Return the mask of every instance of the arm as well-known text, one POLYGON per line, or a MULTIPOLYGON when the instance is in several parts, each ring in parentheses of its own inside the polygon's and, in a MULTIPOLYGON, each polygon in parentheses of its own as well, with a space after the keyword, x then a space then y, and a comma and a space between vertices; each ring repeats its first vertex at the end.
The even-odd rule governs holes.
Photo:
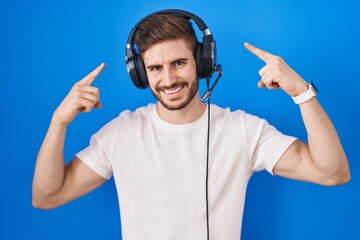
POLYGON ((72 122, 77 114, 81 112, 90 112, 93 107, 99 108, 101 105, 99 101, 99 96, 98 89, 90 85, 103 69, 105 65, 102 64, 83 79, 75 84, 69 93, 54 113, 47 133, 37 157, 32 190, 33 194, 32 199, 34 207, 46 209, 54 208, 83 195, 103 184, 106 180, 94 172, 76 157, 65 167, 63 153, 66 131, 68 124, 72 122))
MULTIPOLYGON (((350 173, 346 156, 342 147, 340 140, 330 119, 315 97, 308 101, 299 105, 305 127, 307 132, 308 140, 307 144, 298 140, 293 143, 283 155, 274 168, 274 174, 293 179, 311 182, 324 185, 337 185, 345 183, 350 180, 350 173)), ((259 72, 261 79, 258 84, 259 87, 266 87, 270 89, 275 89, 282 88, 289 96, 297 96, 306 91, 308 88, 307 82, 303 79, 285 63, 283 59, 264 51, 249 44, 245 43, 245 47, 251 52, 263 60, 266 64, 259 72)))
POLYGON ((294 142, 279 160, 274 169, 274 174, 281 176, 299 180, 311 182, 324 185, 337 185, 347 183, 350 179, 350 173, 347 159, 335 129, 329 118, 316 99, 314 98, 300 105, 300 108, 307 133, 308 139, 308 144, 298 141, 294 142))

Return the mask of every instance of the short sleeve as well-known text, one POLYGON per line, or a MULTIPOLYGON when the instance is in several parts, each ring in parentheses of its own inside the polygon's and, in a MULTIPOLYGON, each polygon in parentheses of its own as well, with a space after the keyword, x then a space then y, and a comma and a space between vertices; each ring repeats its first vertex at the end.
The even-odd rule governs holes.
POLYGON ((90 144, 84 149, 75 155, 78 157, 78 158, 94 171, 102 177, 108 179, 110 179, 112 175, 112 169, 111 164, 108 157, 108 154, 105 147, 99 143, 98 137, 99 133, 97 133, 91 137, 90 144))
POLYGON ((289 147, 297 138, 290 136, 284 134, 279 131, 273 126, 269 124, 266 120, 252 116, 248 119, 247 123, 251 132, 248 132, 249 139, 248 144, 249 142, 250 157, 252 161, 252 172, 258 172, 256 171, 266 170, 274 176, 273 169, 274 167, 281 157, 289 147), (252 122, 250 124, 249 120, 252 122))

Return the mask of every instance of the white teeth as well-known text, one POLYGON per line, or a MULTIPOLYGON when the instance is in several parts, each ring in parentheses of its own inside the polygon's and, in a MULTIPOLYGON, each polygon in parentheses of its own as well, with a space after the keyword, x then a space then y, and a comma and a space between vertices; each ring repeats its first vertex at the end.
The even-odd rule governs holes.
POLYGON ((182 85, 181 87, 171 90, 165 90, 163 91, 167 94, 173 94, 178 92, 182 89, 182 85))

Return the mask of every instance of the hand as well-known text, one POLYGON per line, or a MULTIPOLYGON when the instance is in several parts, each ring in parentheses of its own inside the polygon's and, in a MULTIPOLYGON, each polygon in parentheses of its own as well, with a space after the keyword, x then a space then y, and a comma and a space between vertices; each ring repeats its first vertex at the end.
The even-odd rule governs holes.
POLYGON ((253 46, 246 42, 244 44, 245 48, 265 62, 266 64, 259 72, 261 79, 258 83, 259 88, 267 87, 269 89, 276 89, 280 88, 284 90, 288 95, 292 96, 296 96, 308 90, 308 86, 307 82, 298 75, 290 66, 286 64, 284 60, 280 57, 267 52, 254 46, 253 46))
POLYGON ((102 107, 100 100, 99 89, 93 86, 90 86, 92 83, 105 67, 105 63, 103 63, 77 83, 75 83, 71 90, 56 110, 53 116, 53 120, 66 125, 73 121, 76 115, 81 112, 90 112, 93 107, 98 108, 102 107))

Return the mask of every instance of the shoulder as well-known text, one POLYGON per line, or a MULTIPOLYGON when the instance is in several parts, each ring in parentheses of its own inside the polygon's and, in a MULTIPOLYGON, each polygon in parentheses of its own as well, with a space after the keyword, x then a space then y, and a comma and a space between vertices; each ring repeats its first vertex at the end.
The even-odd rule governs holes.
POLYGON ((225 107, 227 108, 220 107, 212 103, 211 107, 212 117, 216 120, 222 119, 223 120, 227 120, 232 121, 230 120, 240 121, 238 120, 244 121, 244 123, 248 122, 249 123, 266 122, 266 120, 250 113, 245 112, 244 110, 238 109, 232 109, 229 107, 225 107))
POLYGON ((123 132, 127 131, 136 127, 141 127, 143 123, 144 123, 150 119, 151 119, 151 115, 154 107, 154 104, 149 104, 149 105, 137 108, 138 109, 132 110, 125 110, 121 112, 118 116, 114 118, 103 126, 96 134, 99 137, 106 135, 108 136, 110 135, 114 135, 120 131, 123 132))
POLYGON ((133 111, 131 110, 125 110, 119 114, 120 115, 116 118, 114 120, 118 122, 131 122, 144 120, 149 118, 153 111, 155 106, 154 104, 149 104, 149 105, 137 108, 137 109, 133 111))
POLYGON ((211 116, 212 114, 211 120, 214 124, 214 128, 219 130, 222 132, 235 132, 244 136, 253 137, 260 136, 264 133, 276 132, 277 130, 275 127, 268 123, 268 121, 258 116, 248 113, 243 110, 237 109, 233 110, 228 107, 226 108, 222 108, 212 104, 211 109, 211 116))

